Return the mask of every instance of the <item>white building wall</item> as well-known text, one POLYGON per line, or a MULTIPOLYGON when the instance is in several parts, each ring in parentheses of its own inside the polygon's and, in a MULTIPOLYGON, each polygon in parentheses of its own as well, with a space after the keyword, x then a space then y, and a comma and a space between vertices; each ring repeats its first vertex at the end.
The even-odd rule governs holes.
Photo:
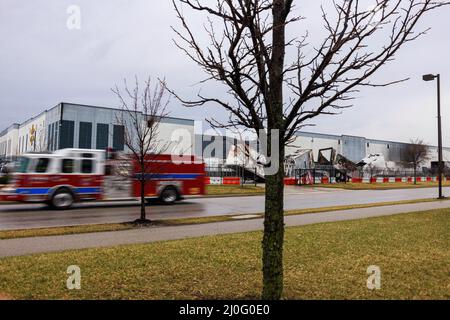
POLYGON ((367 155, 374 154, 381 154, 385 156, 386 159, 389 153, 388 145, 384 143, 367 142, 368 146, 369 147, 366 146, 367 151, 367 155))
MULTIPOLYGON (((79 145, 80 122, 88 122, 92 124, 91 147, 95 150, 97 139, 97 124, 109 124, 108 146, 113 148, 113 133, 114 125, 120 125, 120 120, 121 110, 115 109, 64 103, 44 112, 20 125, 14 125, 0 133, 0 157, 12 157, 20 155, 27 152, 40 152, 59 148, 59 142, 55 132, 60 130, 61 120, 74 121, 74 136, 73 147, 78 149, 79 145), (36 130, 36 147, 32 145, 30 139, 33 126, 36 130), (53 132, 55 136, 50 138, 53 146, 49 146, 49 135, 53 132), (54 132, 48 129, 53 124, 54 132)), ((162 120, 159 127, 159 138, 162 144, 167 145, 166 153, 181 152, 185 155, 193 155, 195 150, 194 121, 167 117, 162 120), (170 143, 172 138, 176 138, 180 141, 170 143)), ((141 120, 144 121, 143 115, 141 120)))
MULTIPOLYGON (((430 147, 429 161, 432 162, 437 162, 438 160, 438 151, 437 147, 430 147)), ((450 162, 450 148, 444 148, 443 151, 443 160, 446 162, 450 162)))
POLYGON ((314 161, 317 161, 319 156, 319 151, 323 149, 331 148, 335 149, 337 153, 341 153, 342 148, 341 147, 342 143, 342 139, 333 138, 325 135, 322 137, 314 134, 310 136, 297 136, 293 142, 286 147, 286 155, 295 153, 298 149, 308 150, 312 150, 314 159, 314 161))
POLYGON ((7 143, 7 139, 6 130, 1 133, 0 134, 0 158, 2 158, 6 156, 7 143))
POLYGON ((176 119, 168 119, 161 123, 160 122, 159 131, 159 139, 169 142, 166 153, 172 154, 195 155, 195 140, 194 121, 188 121, 176 119))
POLYGON ((19 126, 17 125, 13 125, 4 131, 2 136, 0 138, 0 145, 2 153, 0 155, 4 157, 13 157, 17 155, 18 149, 17 142, 18 144, 18 131, 19 126))
POLYGON ((46 112, 43 112, 35 118, 29 120, 20 126, 18 130, 17 155, 20 155, 29 152, 43 152, 47 150, 46 139, 47 141, 46 116, 46 112), (36 142, 34 144, 32 141, 32 127, 35 131, 36 142))
POLYGON ((18 129, 13 129, 15 130, 11 130, 8 134, 8 143, 9 147, 8 152, 8 156, 13 156, 17 155, 18 150, 17 146, 18 142, 18 129))

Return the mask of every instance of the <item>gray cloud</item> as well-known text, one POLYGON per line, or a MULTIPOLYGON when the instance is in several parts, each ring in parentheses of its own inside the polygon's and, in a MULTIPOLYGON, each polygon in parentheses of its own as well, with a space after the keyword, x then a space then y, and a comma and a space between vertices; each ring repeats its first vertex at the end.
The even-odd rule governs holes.
MULTIPOLYGON (((2 43, 0 53, 0 130, 14 122, 22 121, 46 108, 52 107, 61 101, 110 106, 117 106, 117 100, 109 89, 116 83, 120 83, 124 77, 131 78, 136 74, 142 79, 149 74, 155 77, 166 77, 171 87, 185 97, 193 97, 200 89, 213 94, 223 95, 222 87, 213 84, 203 87, 193 85, 204 78, 202 72, 175 47, 172 41, 174 35, 169 26, 178 24, 170 1, 81 0, 63 1, 39 0, 35 1, 17 0, 0 0, 0 38, 2 43), (72 4, 79 5, 81 9, 82 29, 69 31, 66 27, 67 7, 72 4)), ((393 62, 380 71, 376 80, 383 81, 411 77, 410 81, 393 87, 361 90, 354 107, 337 116, 325 116, 315 121, 316 127, 307 130, 328 133, 361 135, 366 137, 405 141, 418 137, 430 143, 436 143, 435 84, 421 82, 421 74, 441 72, 443 79, 444 137, 446 145, 450 145, 450 90, 450 43, 448 33, 450 29, 449 8, 430 13, 422 22, 420 28, 433 27, 428 35, 404 48, 393 62)), ((321 22, 316 12, 319 3, 310 0, 305 4, 299 1, 298 11, 308 18, 297 26, 301 35, 307 27, 311 32, 311 38, 320 39, 321 22)), ((174 100, 171 105, 172 115, 200 120, 212 115, 219 118, 226 118, 226 113, 214 105, 197 109, 186 109, 174 100)), ((193 23, 202 38, 201 20, 194 18, 193 23)))

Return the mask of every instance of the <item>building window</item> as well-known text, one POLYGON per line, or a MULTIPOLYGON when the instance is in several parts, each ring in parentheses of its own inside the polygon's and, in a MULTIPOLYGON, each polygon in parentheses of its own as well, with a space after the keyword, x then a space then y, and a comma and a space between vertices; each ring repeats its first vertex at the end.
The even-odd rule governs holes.
POLYGON ((371 147, 370 146, 370 143, 367 143, 367 148, 371 147))
POLYGON ((61 123, 59 143, 59 149, 72 148, 74 147, 74 121, 70 121, 64 120, 61 123))
POLYGON ((60 148, 58 148, 59 126, 60 125, 59 121, 55 123, 54 124, 54 129, 53 146, 53 150, 56 150, 60 148))
POLYGON ((100 124, 100 122, 97 126, 96 145, 97 150, 104 150, 108 148, 109 129, 109 125, 107 124, 100 124))
POLYGON ((49 151, 54 151, 54 143, 55 129, 54 131, 55 127, 55 125, 53 122, 50 126, 50 136, 49 147, 49 151))
POLYGON ((92 147, 92 123, 88 122, 80 122, 79 135, 79 148, 82 149, 91 149, 92 147))
POLYGON ((388 149, 390 149, 390 145, 388 143, 387 148, 388 149))
POLYGON ((47 143, 47 150, 50 151, 51 151, 51 125, 48 125, 47 143))
POLYGON ((124 151, 125 130, 123 125, 114 125, 113 132, 113 149, 115 149, 117 151, 124 151))

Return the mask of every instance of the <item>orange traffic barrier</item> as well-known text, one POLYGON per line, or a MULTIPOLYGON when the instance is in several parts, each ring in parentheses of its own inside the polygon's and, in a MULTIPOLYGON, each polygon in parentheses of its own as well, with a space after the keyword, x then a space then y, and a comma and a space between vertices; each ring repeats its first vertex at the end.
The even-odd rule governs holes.
POLYGON ((285 178, 284 180, 284 184, 287 185, 296 185, 296 179, 294 178, 285 178))
POLYGON ((223 180, 223 185, 240 185, 241 181, 242 180, 238 177, 224 177, 223 180))

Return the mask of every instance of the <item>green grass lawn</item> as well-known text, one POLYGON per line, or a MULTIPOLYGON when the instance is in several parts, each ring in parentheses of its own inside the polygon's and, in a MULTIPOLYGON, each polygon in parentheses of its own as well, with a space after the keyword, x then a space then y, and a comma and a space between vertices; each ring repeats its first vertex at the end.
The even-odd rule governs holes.
MULTIPOLYGON (((437 188, 439 185, 435 182, 418 182, 417 184, 411 183, 405 183, 378 183, 374 184, 364 183, 350 183, 328 184, 317 184, 310 186, 302 186, 305 187, 316 187, 336 189, 357 190, 386 190, 399 189, 422 188, 437 188)), ((248 185, 243 186, 223 185, 210 185, 206 187, 206 194, 210 196, 218 196, 241 195, 257 195, 264 194, 265 190, 264 187, 248 185)), ((450 182, 445 182, 443 187, 450 187, 450 182)))
MULTIPOLYGON (((418 182, 417 184, 411 183, 397 182, 399 183, 372 183, 374 184, 366 183, 350 183, 328 184, 317 184, 313 186, 308 186, 311 187, 336 188, 350 190, 386 190, 399 189, 422 188, 437 188, 439 183, 433 182, 418 182)), ((450 182, 445 182, 443 187, 450 187, 450 182)))
MULTIPOLYGON (((258 298, 261 290, 261 232, 249 233, 138 245, 124 246, 105 249, 95 249, 22 257, 0 259, 0 295, 17 299, 247 299, 258 298), (66 270, 69 265, 81 266, 83 288, 79 291, 69 291, 65 287, 67 277, 66 270)), ((285 285, 284 298, 290 299, 450 299, 450 210, 438 210, 428 212, 344 222, 312 225, 287 229, 285 251, 285 285), (382 271, 382 289, 378 291, 369 291, 366 286, 367 277, 366 270, 369 265, 378 265, 382 271)))
POLYGON ((218 196, 239 195, 243 195, 264 194, 265 188, 259 186, 249 185, 240 186, 238 185, 207 185, 206 188, 206 194, 212 196, 218 196))

